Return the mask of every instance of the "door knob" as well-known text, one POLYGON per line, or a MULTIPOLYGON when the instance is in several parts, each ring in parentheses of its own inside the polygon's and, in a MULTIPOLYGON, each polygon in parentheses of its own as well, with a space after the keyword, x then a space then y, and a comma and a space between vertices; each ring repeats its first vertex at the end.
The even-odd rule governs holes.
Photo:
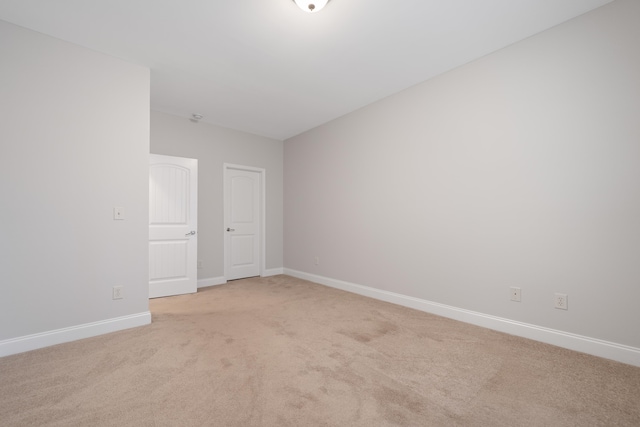
POLYGON ((196 233, 196 231, 192 230, 192 231, 184 235, 186 236, 195 235, 196 233))
POLYGON ((230 232, 235 231, 235 229, 227 228, 226 231, 230 232))

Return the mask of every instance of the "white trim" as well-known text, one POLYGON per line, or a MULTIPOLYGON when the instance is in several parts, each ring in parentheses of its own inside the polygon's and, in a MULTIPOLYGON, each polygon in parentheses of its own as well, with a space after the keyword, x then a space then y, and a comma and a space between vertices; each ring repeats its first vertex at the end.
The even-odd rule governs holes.
POLYGON ((640 367, 640 349, 625 345, 534 325, 463 309, 396 293, 307 273, 290 269, 284 267, 284 274, 350 292, 449 318, 510 334, 605 358, 640 367))
MULTIPOLYGON (((228 223, 227 210, 225 204, 227 200, 227 169, 234 169, 255 172, 260 174, 261 187, 260 204, 260 253, 260 264, 259 268, 260 276, 264 276, 266 265, 266 215, 266 169, 228 163, 223 163, 223 212, 224 226, 226 229, 228 223)), ((224 239, 224 273, 225 281, 228 276, 227 267, 228 260, 226 234, 224 239)))
POLYGON ((0 341, 0 357, 11 355, 63 343, 91 337, 149 324, 151 323, 151 313, 148 311, 132 315, 119 317, 96 322, 88 323, 60 329, 14 338, 0 341))
POLYGON ((275 268, 273 269, 265 269, 263 273, 262 272, 261 277, 266 277, 284 274, 284 269, 282 268, 275 268))
POLYGON ((215 286, 224 284, 228 283, 225 277, 219 276, 221 277, 216 277, 204 279, 199 279, 197 282, 197 287, 198 289, 206 287, 215 286))

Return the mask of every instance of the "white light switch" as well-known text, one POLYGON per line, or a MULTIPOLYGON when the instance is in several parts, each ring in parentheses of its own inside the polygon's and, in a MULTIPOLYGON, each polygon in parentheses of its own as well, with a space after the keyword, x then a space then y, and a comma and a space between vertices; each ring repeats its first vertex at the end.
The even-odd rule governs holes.
POLYGON ((124 220, 124 208, 122 207, 114 207, 114 220, 124 220))

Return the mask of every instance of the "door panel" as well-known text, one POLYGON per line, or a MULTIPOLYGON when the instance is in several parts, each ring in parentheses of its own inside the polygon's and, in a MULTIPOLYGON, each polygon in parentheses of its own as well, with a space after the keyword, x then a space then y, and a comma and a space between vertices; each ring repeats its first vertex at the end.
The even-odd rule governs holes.
POLYGON ((197 292, 197 160, 170 156, 150 155, 149 222, 149 298, 197 292))
POLYGON ((150 265, 150 282, 166 279, 183 279, 187 278, 188 266, 187 268, 188 248, 188 241, 163 240, 161 241, 154 241, 150 242, 150 260, 154 260, 150 265))
POLYGON ((231 221, 234 223, 250 223, 254 221, 254 210, 256 207, 254 201, 254 187, 257 182, 254 177, 240 176, 231 176, 231 221))
POLYGON ((261 272, 261 233, 262 185, 263 173, 259 171, 225 166, 225 221, 226 225, 225 238, 225 276, 227 280, 231 280, 248 277, 259 276, 261 272))
POLYGON ((231 246, 232 252, 232 267, 249 266, 254 265, 255 261, 253 256, 254 240, 253 236, 239 235, 231 235, 232 242, 231 246))

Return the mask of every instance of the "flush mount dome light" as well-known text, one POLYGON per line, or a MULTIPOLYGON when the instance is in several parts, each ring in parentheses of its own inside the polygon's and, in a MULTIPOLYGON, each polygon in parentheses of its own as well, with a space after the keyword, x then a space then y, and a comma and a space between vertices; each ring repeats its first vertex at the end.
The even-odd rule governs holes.
POLYGON ((329 0, 312 0, 308 1, 302 0, 293 0, 300 8, 306 12, 311 13, 320 11, 327 4, 329 0))

